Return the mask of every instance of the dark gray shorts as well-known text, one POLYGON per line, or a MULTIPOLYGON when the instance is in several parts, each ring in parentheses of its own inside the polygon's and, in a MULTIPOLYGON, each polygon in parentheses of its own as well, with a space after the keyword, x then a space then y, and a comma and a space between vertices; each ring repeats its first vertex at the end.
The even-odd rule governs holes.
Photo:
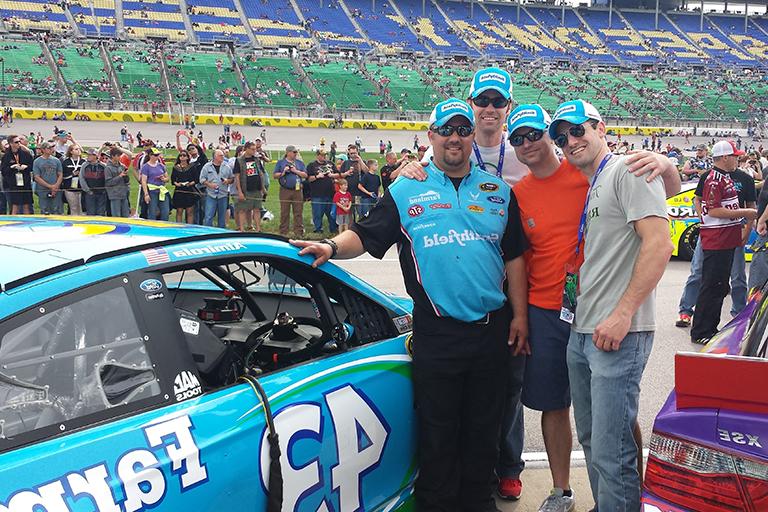
POLYGON ((526 407, 540 411, 551 411, 564 409, 570 406, 571 402, 566 353, 571 328, 570 324, 559 319, 559 311, 549 310, 530 305, 528 309, 529 333, 529 341, 532 355, 527 356, 521 400, 526 407))

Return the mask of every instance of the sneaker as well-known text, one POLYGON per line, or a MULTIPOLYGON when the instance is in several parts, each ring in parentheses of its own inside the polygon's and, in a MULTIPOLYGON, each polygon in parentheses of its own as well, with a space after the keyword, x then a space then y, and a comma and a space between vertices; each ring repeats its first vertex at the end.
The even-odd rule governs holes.
POLYGON ((700 345, 706 345, 711 341, 711 337, 702 337, 704 338, 692 339, 691 341, 692 343, 700 345))
POLYGON ((562 489, 558 488, 554 488, 549 496, 544 501, 540 507, 538 512, 571 512, 575 510, 575 496, 573 490, 571 490, 571 496, 565 496, 562 489))
POLYGON ((500 478, 497 490, 499 497, 506 500, 519 500, 522 493, 522 481, 518 478, 500 478))
POLYGON ((676 321, 675 326, 678 327, 685 328, 690 327, 691 323, 691 316, 687 314, 683 313, 682 312, 679 316, 678 320, 676 321))

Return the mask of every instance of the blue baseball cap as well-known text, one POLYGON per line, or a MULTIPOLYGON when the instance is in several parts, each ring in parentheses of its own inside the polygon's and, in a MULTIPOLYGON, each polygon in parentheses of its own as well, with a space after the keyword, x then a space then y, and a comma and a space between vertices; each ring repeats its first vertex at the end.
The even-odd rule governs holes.
POLYGON ((471 126, 474 127, 475 123, 473 111, 469 104, 462 100, 457 98, 450 98, 437 104, 434 108, 430 116, 429 122, 430 126, 441 127, 446 124, 449 120, 458 115, 465 117, 469 121, 471 126))
POLYGON ((561 121, 565 121, 575 125, 581 124, 589 120, 593 120, 603 122, 602 118, 596 108, 591 104, 583 100, 578 99, 576 100, 568 101, 561 104, 557 109, 549 126, 549 136, 554 139, 557 135, 557 127, 561 121))
POLYGON ((506 99, 510 99, 512 95, 512 82, 510 74, 505 70, 495 67, 480 69, 474 75, 469 94, 470 98, 475 98, 483 92, 487 90, 494 90, 498 92, 506 99))
POLYGON ((539 104, 523 104, 514 109, 507 118, 507 132, 510 136, 516 130, 521 127, 528 127, 540 130, 547 130, 551 120, 550 116, 539 104))

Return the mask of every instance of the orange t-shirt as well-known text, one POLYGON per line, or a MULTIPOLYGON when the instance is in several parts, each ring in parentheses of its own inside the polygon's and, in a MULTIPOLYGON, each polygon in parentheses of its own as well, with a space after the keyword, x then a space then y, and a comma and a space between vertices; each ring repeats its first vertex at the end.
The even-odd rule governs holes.
POLYGON ((575 252, 580 219, 589 188, 589 180, 574 166, 564 160, 553 175, 543 179, 536 178, 532 173, 527 175, 513 187, 519 205, 521 222, 529 244, 529 249, 524 253, 527 266, 529 291, 528 298, 530 304, 545 309, 560 311, 566 271, 568 265, 578 268, 583 261, 583 242, 577 259, 575 252))

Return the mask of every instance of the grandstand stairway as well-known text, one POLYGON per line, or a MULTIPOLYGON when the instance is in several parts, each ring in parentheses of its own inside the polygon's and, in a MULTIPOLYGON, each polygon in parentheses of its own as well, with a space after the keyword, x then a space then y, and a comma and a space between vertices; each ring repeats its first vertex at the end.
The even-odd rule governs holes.
POLYGON ((229 57, 232 67, 241 84, 241 86, 245 92, 247 96, 251 96, 251 90, 246 78, 238 61, 235 57, 234 53, 231 47, 227 45, 226 48, 226 52, 229 57))
POLYGON ((617 16, 621 19, 628 29, 632 33, 641 40, 643 41, 643 45, 646 49, 654 54, 657 60, 665 58, 665 54, 657 48, 640 33, 621 12, 620 10, 616 9, 614 11, 616 16, 617 16))
POLYGON ((616 60, 616 62, 622 65, 626 65, 626 63, 617 52, 604 42, 600 36, 596 31, 584 18, 580 13, 578 9, 572 9, 575 15, 580 21, 583 27, 594 37, 601 42, 606 51, 616 60))
MULTIPOLYGON (((248 20, 247 15, 243 6, 241 0, 232 0, 240 16, 241 21, 242 25, 245 29, 249 39, 252 44, 256 47, 261 47, 260 43, 253 32, 253 28, 248 20)), ((233 63, 234 61, 234 55, 233 57, 233 63)), ((242 74, 242 71, 239 72, 242 74)), ((238 69, 240 69, 238 65, 238 69)))
MULTIPOLYGON (((291 6, 295 12, 301 22, 302 26, 306 26, 307 21, 301 10, 301 9, 296 0, 288 0, 291 6)), ((314 44, 318 47, 321 45, 319 40, 313 31, 308 31, 312 40, 314 44)))
POLYGON ((63 11, 65 16, 72 28, 74 34, 79 37, 84 37, 85 35, 80 30, 75 19, 71 12, 69 8, 64 8, 63 11))
POLYGON ((745 56, 753 57, 753 55, 741 44, 724 31, 722 29, 720 24, 714 22, 705 14, 705 18, 725 40, 735 48, 744 53, 744 57, 745 56))
POLYGON ((124 38, 124 30, 125 30, 123 6, 122 0, 115 0, 115 33, 118 38, 124 38))
POLYGON ((382 84, 380 81, 373 77, 366 67, 363 62, 357 62, 357 64, 362 76, 375 87, 377 93, 387 101, 389 107, 398 112, 401 108, 395 101, 391 95, 382 84))
POLYGON ((116 98, 122 102, 124 100, 121 86, 111 60, 103 42, 99 42, 99 52, 112 85, 114 96, 116 98))
POLYGON ((60 69, 56 64, 56 61, 45 39, 41 39, 41 45, 44 56, 53 72, 60 90, 65 96, 68 99, 72 98, 72 91, 66 83, 60 69))
POLYGON ((699 51, 703 54, 707 53, 702 49, 698 43, 689 37, 686 31, 681 29, 677 23, 670 17, 669 17, 664 13, 660 13, 660 16, 662 16, 681 34, 685 41, 690 43, 692 45, 699 51))
POLYGON ((396 13, 399 18, 404 21, 404 24, 413 35, 418 39, 419 39, 422 45, 427 48, 432 55, 436 54, 435 48, 429 44, 426 38, 425 38, 415 30, 414 26, 407 20, 398 6, 395 1, 390 1, 389 4, 396 13))
POLYGON ((350 21, 356 30, 366 41, 372 49, 371 51, 373 52, 376 46, 375 45, 369 36, 362 28, 355 18, 353 17, 351 12, 346 4, 343 0, 338 0, 338 2, 343 11, 350 21))
POLYGON ((314 100, 325 108, 329 108, 322 96, 318 90, 315 85, 309 77, 299 61, 292 58, 291 63, 294 69, 297 73, 302 83, 308 88, 312 95, 314 100))
POLYGON ((179 4, 180 10, 187 34, 187 36, 190 42, 199 42, 199 40, 194 29, 191 19, 188 13, 188 7, 189 5, 186 0, 178 0, 179 4))
POLYGON ((481 49, 476 43, 474 39, 467 37, 468 38, 463 37, 464 31, 459 28, 454 21, 454 20, 449 17, 444 10, 437 0, 430 0, 437 10, 442 16, 445 20, 448 26, 452 28, 455 32, 468 46, 474 50, 481 56, 485 56, 481 49))

